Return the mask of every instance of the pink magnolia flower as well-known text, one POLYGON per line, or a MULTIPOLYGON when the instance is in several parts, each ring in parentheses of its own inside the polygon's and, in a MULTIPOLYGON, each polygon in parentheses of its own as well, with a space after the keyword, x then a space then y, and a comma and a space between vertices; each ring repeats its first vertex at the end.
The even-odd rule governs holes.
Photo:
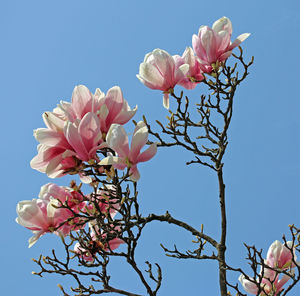
POLYGON ((103 243, 101 242, 106 240, 106 234, 102 234, 101 236, 101 241, 92 233, 91 236, 92 238, 88 245, 89 246, 82 246, 78 241, 74 246, 74 252, 79 255, 79 257, 86 261, 93 262, 96 254, 102 251, 102 250, 107 252, 112 251, 116 249, 122 244, 125 242, 121 239, 116 237, 108 240, 108 241, 103 243))
POLYGON ((60 186, 57 185, 53 183, 49 183, 42 186, 38 197, 43 200, 51 201, 51 199, 59 200, 61 204, 65 204, 73 210, 74 212, 79 213, 79 212, 85 205, 84 199, 81 193, 68 187, 60 186))
POLYGON ((54 178, 63 176, 66 172, 73 171, 81 164, 81 161, 75 158, 74 154, 71 150, 67 150, 63 148, 57 147, 53 147, 41 144, 37 145, 38 154, 31 160, 30 164, 32 168, 47 174, 49 178, 54 178))
POLYGON ((163 104, 165 108, 169 109, 169 94, 173 92, 173 89, 178 82, 183 79, 189 68, 188 64, 183 64, 177 68, 175 65, 175 61, 171 55, 167 52, 160 49, 156 49, 152 52, 147 54, 144 59, 144 62, 140 64, 139 71, 137 77, 143 84, 152 89, 162 90, 164 93, 163 100, 163 104))
POLYGON ((111 124, 115 123, 120 124, 125 124, 134 116, 137 110, 137 105, 132 111, 127 102, 124 98, 120 87, 116 86, 109 89, 106 95, 98 88, 96 90, 94 95, 89 91, 87 87, 83 85, 79 85, 74 88, 72 96, 72 102, 69 103, 62 101, 58 107, 64 115, 65 120, 74 123, 76 120, 81 119, 89 112, 95 113, 99 119, 101 132, 106 134, 111 124))
POLYGON ((194 50, 200 61, 203 72, 211 73, 213 70, 213 65, 226 60, 231 54, 233 49, 236 47, 247 38, 251 35, 248 33, 241 34, 232 44, 231 40, 232 30, 232 25, 230 20, 226 17, 222 17, 213 24, 212 28, 205 26, 200 27, 198 35, 193 34, 192 42, 194 50))
POLYGON ((296 261, 297 259, 296 255, 295 254, 295 248, 293 248, 293 244, 291 240, 287 242, 287 247, 279 241, 277 240, 272 243, 272 244, 269 248, 267 255, 266 264, 271 267, 283 270, 286 270, 291 267, 296 267, 292 260, 296 261))
POLYGON ((64 135, 72 149, 75 153, 76 158, 87 162, 92 159, 98 159, 96 152, 104 146, 103 144, 102 135, 100 128, 100 122, 98 118, 95 113, 88 112, 84 116, 80 121, 79 124, 73 123, 69 121, 65 124, 64 129, 64 135))
MULTIPOLYGON (((35 129, 34 136, 41 143, 38 147, 38 154, 31 160, 31 167, 37 170, 45 173, 52 178, 59 177, 67 173, 76 173, 81 171, 83 161, 99 160, 96 154, 97 150, 105 146, 104 139, 109 128, 112 123, 124 124, 132 118, 138 108, 131 110, 123 96, 120 88, 116 86, 110 89, 106 96, 98 88, 94 96, 84 85, 75 86, 72 96, 72 103, 62 101, 52 112, 44 112, 43 117, 46 128, 35 129)), ((81 175, 82 182, 91 182, 90 178, 81 175)))
MULTIPOLYGON (((117 237, 120 231, 120 227, 111 225, 112 229, 108 234, 99 228, 96 221, 90 221, 89 224, 91 240, 88 243, 88 245, 84 246, 78 242, 74 246, 74 252, 80 256, 83 260, 93 262, 95 255, 99 252, 104 251, 108 252, 117 249, 120 245, 124 243, 124 242, 121 238, 117 237)), ((116 211, 111 214, 111 218, 114 218, 116 211)))
MULTIPOLYGON (((295 249, 291 241, 287 242, 288 248, 276 239, 270 246, 267 254, 267 258, 264 263, 268 266, 263 268, 260 273, 263 277, 260 285, 263 291, 259 295, 266 296, 276 296, 283 289, 283 285, 290 279, 290 275, 284 274, 280 277, 280 270, 287 271, 295 266, 292 261, 293 259, 296 260, 295 249), (277 270, 270 269, 272 268, 277 270)), ((251 294, 257 295, 259 283, 259 279, 250 278, 250 280, 246 279, 245 275, 240 275, 239 280, 246 291, 251 294)), ((291 277, 293 273, 293 270, 290 270, 291 277)))
POLYGON ((204 72, 201 70, 201 66, 194 53, 192 48, 188 47, 187 47, 182 56, 182 57, 178 55, 173 56, 177 68, 184 64, 188 64, 189 66, 189 70, 186 74, 184 78, 179 81, 178 84, 186 88, 187 89, 191 89, 195 88, 198 83, 205 78, 202 74, 204 72))
POLYGON ((112 125, 107 135, 106 140, 108 146, 116 152, 118 156, 109 156, 100 161, 99 165, 113 165, 114 168, 122 170, 127 167, 129 170, 130 177, 133 181, 137 181, 141 177, 137 168, 137 164, 140 162, 144 162, 149 160, 156 154, 157 148, 155 143, 151 144, 150 147, 143 152, 141 152, 142 147, 145 146, 148 140, 148 128, 144 122, 141 121, 137 123, 134 131, 131 143, 131 147, 129 149, 128 137, 124 129, 121 125, 115 124, 112 125))
MULTIPOLYGON (((85 261, 93 262, 94 260, 94 252, 91 252, 88 247, 86 247, 82 246, 78 241, 74 246, 74 251, 79 257, 85 261)), ((95 249, 93 245, 92 244, 94 244, 93 240, 91 244, 90 247, 91 249, 95 249)))
POLYGON ((79 222, 77 218, 72 219, 71 223, 65 222, 74 215, 69 209, 63 208, 59 208, 61 204, 67 202, 68 205, 73 211, 78 212, 84 205, 81 195, 69 188, 61 187, 50 183, 42 186, 38 199, 20 201, 17 206, 17 212, 18 216, 16 219, 17 223, 33 231, 34 236, 29 239, 29 248, 43 235, 48 232, 53 232, 58 235, 67 235, 72 230, 79 229, 74 222, 79 222))
POLYGON ((98 210, 99 209, 103 214, 107 214, 109 210, 110 217, 114 217, 119 209, 120 209, 121 205, 117 198, 116 197, 116 187, 113 185, 106 185, 106 187, 96 191, 98 192, 95 195, 94 193, 88 196, 89 203, 86 207, 87 212, 91 215, 93 215, 97 214, 98 210), (98 205, 96 208, 96 204, 98 205))
MULTIPOLYGON (((281 279, 279 279, 279 275, 275 276, 276 272, 273 271, 269 269, 265 271, 264 277, 262 280, 260 285, 262 289, 262 292, 258 295, 265 296, 277 296, 283 288, 283 285, 291 278, 287 275, 283 275, 281 279)), ((246 292, 251 293, 249 294, 257 295, 258 291, 258 286, 259 282, 257 278, 256 283, 255 283, 251 277, 251 280, 247 280, 244 275, 239 276, 239 280, 241 283, 246 292)))
POLYGON ((98 88, 95 94, 95 98, 97 102, 97 115, 100 121, 101 130, 104 136, 105 136, 109 129, 112 124, 119 124, 123 125, 129 121, 135 114, 137 110, 137 105, 132 111, 127 102, 123 97, 122 90, 117 86, 113 86, 107 93, 105 97, 98 88))

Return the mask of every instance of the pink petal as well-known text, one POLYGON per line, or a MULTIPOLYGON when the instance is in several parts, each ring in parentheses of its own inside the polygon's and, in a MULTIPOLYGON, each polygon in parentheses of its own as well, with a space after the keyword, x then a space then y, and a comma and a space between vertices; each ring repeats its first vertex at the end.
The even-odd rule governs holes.
POLYGON ((129 121, 135 114, 137 110, 137 105, 132 111, 128 104, 126 100, 124 100, 121 112, 115 117, 114 122, 115 123, 123 125, 129 121))
POLYGON ((129 153, 128 137, 124 129, 121 125, 117 124, 112 124, 108 132, 106 137, 106 141, 110 148, 111 148, 116 152, 117 152, 119 157, 124 158, 122 157, 126 157, 130 154, 129 153))
POLYGON ((239 35, 235 41, 230 45, 228 49, 231 50, 238 46, 252 34, 248 33, 244 33, 240 35, 239 35))
POLYGON ((228 18, 224 16, 216 21, 214 23, 212 27, 213 30, 217 33, 221 31, 226 31, 231 37, 232 31, 232 24, 229 18, 228 18))
POLYGON ((50 147, 40 144, 38 146, 38 154, 31 160, 30 164, 32 168, 42 172, 45 172, 48 165, 51 160, 62 154, 65 150, 65 149, 54 147, 50 147))
POLYGON ((189 69, 189 65, 188 64, 185 64, 181 65, 177 70, 176 68, 175 77, 176 84, 182 80, 184 77, 185 79, 187 72, 188 74, 189 69))
POLYGON ((135 163, 138 156, 142 147, 147 143, 148 139, 148 129, 146 125, 143 121, 139 121, 141 122, 138 122, 135 128, 132 140, 131 145, 129 156, 130 162, 131 160, 134 164, 135 163))
POLYGON ((164 93, 163 98, 163 106, 167 109, 169 109, 169 93, 164 93))
POLYGON ((113 119, 119 114, 122 109, 123 105, 123 101, 124 101, 122 92, 120 88, 121 87, 115 86, 110 89, 109 89, 105 98, 105 104, 107 107, 109 111, 106 121, 107 123, 110 122, 112 123, 113 119))
POLYGON ((150 147, 140 154, 137 159, 137 162, 144 162, 149 160, 156 154, 157 150, 157 145, 154 143, 150 145, 150 147))
POLYGON ((138 75, 136 75, 137 77, 143 84, 152 89, 165 90, 166 90, 164 86, 164 79, 160 72, 159 71, 154 65, 147 63, 141 63, 140 66, 138 75))
MULTIPOLYGON (((83 118, 80 123, 78 127, 78 131, 82 141, 87 151, 90 153, 91 150, 97 146, 102 137, 102 135, 100 129, 100 125, 98 117, 93 113, 89 112, 83 118)), ((93 158, 93 155, 89 155, 89 157, 93 158)))
POLYGON ((48 128, 57 132, 62 132, 64 126, 64 122, 66 121, 63 120, 57 115, 52 112, 44 112, 43 117, 42 115, 45 124, 48 128))
POLYGON ((120 245, 124 243, 125 242, 121 239, 119 238, 115 238, 111 240, 107 243, 109 244, 109 248, 106 249, 106 251, 113 250, 117 249, 120 245))
POLYGON ((82 85, 79 85, 74 88, 72 96, 72 107, 77 117, 77 118, 81 119, 86 113, 92 111, 93 100, 93 96, 86 86, 82 85))
POLYGON ((79 159, 84 160, 82 161, 87 161, 91 160, 89 158, 88 152, 80 136, 77 128, 70 122, 68 122, 66 123, 64 131, 66 138, 76 153, 79 159))
POLYGON ((241 283, 243 287, 248 293, 256 295, 258 290, 257 285, 254 283, 246 279, 244 275, 240 275, 239 280, 241 283))
POLYGON ((131 180, 136 182, 137 181, 140 179, 140 174, 138 170, 136 165, 135 165, 131 167, 129 171, 130 177, 131 180))
POLYGON ((164 83, 168 88, 173 87, 174 87, 174 80, 175 62, 170 54, 163 50, 159 49, 155 49, 152 53, 152 57, 151 55, 147 60, 147 62, 149 62, 153 64, 158 70, 164 78, 165 82, 164 83))
POLYGON ((218 61, 222 62, 226 60, 232 53, 232 51, 228 51, 224 53, 218 58, 218 61))
POLYGON ((206 60, 210 63, 214 63, 216 60, 217 59, 216 54, 216 49, 217 51, 216 44, 216 40, 214 31, 208 27, 204 27, 201 31, 199 35, 200 41, 201 39, 201 44, 203 47, 206 54, 206 60))
POLYGON ((230 40, 231 36, 225 31, 221 31, 217 34, 215 34, 217 44, 216 42, 217 51, 216 49, 217 55, 218 56, 224 53, 224 51, 226 51, 230 44, 230 40))
POLYGON ((63 176, 64 172, 65 171, 61 165, 62 159, 62 154, 61 154, 57 156, 56 157, 51 159, 51 160, 48 164, 46 168, 46 169, 45 173, 47 174, 49 178, 55 178, 63 176))
POLYGON ((34 131, 34 135, 37 141, 41 142, 40 143, 49 147, 54 147, 67 149, 71 148, 71 147, 66 140, 63 134, 46 128, 39 128, 34 131))

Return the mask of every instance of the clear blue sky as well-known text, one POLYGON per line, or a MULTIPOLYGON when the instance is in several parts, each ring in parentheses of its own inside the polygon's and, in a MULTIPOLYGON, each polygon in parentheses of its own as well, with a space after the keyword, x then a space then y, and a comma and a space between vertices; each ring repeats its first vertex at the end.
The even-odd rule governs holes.
MULTIPOLYGON (((217 19, 225 15, 233 22, 233 38, 244 32, 253 33, 243 44, 246 58, 255 55, 255 63, 247 80, 238 90, 234 108, 234 115, 230 132, 230 142, 225 160, 225 178, 228 202, 228 255, 232 264, 247 268, 244 258, 246 254, 243 242, 265 249, 276 239, 281 240, 282 233, 288 233, 288 224, 294 223, 300 226, 299 211, 299 192, 300 100, 299 96, 300 2, 295 0, 287 1, 225 1, 221 0, 209 1, 137 1, 66 0, 38 1, 9 0, 0 2, 0 80, 2 109, 0 118, 2 129, 1 162, 2 168, 1 178, 2 212, 0 219, 2 227, 0 261, 1 295, 20 296, 47 296, 60 295, 56 283, 71 284, 71 280, 52 276, 41 279, 30 274, 37 267, 30 259, 60 247, 59 239, 53 235, 43 236, 33 248, 27 249, 27 241, 31 233, 15 223, 15 208, 18 201, 37 197, 41 185, 50 181, 46 176, 31 169, 29 162, 36 153, 36 142, 32 135, 33 128, 43 127, 41 113, 47 110, 52 110, 61 99, 69 101, 74 85, 85 84, 93 91, 98 87, 105 92, 114 85, 119 85, 131 107, 140 106, 134 120, 140 120, 144 113, 150 122, 156 119, 164 120, 167 114, 162 105, 162 96, 160 92, 147 89, 135 78, 145 54, 156 48, 162 48, 173 54, 182 54, 186 46, 191 46, 192 34, 197 33, 200 25, 210 25, 217 19)), ((179 149, 161 149, 153 160, 140 166, 142 177, 139 186, 143 213, 164 213, 167 209, 176 217, 187 221, 196 227, 203 223, 208 234, 218 234, 219 224, 216 177, 206 168, 190 167, 186 169, 185 162, 191 158, 179 149)), ((174 242, 180 247, 192 248, 192 237, 168 225, 154 224, 146 229, 138 251, 138 260, 140 264, 147 260, 161 263, 164 279, 160 295, 218 295, 216 267, 210 262, 178 261, 165 257, 159 246, 160 242, 171 248, 174 242)), ((114 260, 111 271, 117 276, 113 281, 121 287, 132 289, 142 294, 134 274, 128 272, 125 264, 114 260)), ((198 87, 197 92, 185 93, 198 98, 202 90, 198 87)), ((59 179, 56 183, 67 185, 68 179, 59 179)), ((298 295, 300 291, 299 285, 290 295, 298 295)), ((133 125, 129 122, 126 129, 131 130, 133 125)))

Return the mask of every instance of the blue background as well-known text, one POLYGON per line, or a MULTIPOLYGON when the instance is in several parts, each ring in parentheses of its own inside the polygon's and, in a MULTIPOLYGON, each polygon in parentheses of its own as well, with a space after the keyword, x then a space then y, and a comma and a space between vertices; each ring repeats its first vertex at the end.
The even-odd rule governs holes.
MULTIPOLYGON (((283 233, 288 233, 288 224, 294 223, 299 226, 299 186, 300 102, 299 98, 300 6, 299 1, 168 1, 100 1, 55 0, 49 1, 0 1, 0 68, 2 145, 1 150, 1 189, 2 211, 0 216, 1 234, 0 271, 1 295, 24 296, 46 296, 61 295, 56 284, 71 285, 74 280, 49 275, 44 280, 30 274, 32 270, 39 270, 29 258, 37 258, 40 253, 49 254, 52 248, 61 249, 59 239, 53 235, 43 236, 32 249, 27 249, 27 241, 31 233, 14 222, 17 201, 36 198, 41 186, 50 181, 47 176, 31 169, 29 163, 36 152, 36 142, 32 135, 32 129, 44 126, 40 115, 47 110, 52 110, 61 99, 69 101, 74 85, 85 84, 92 92, 98 87, 105 92, 114 85, 119 85, 131 107, 140 106, 135 120, 139 121, 144 113, 152 124, 157 119, 163 121, 168 112, 162 107, 162 94, 144 87, 136 78, 139 65, 143 60, 145 54, 156 48, 166 49, 170 54, 182 54, 186 46, 191 46, 192 34, 197 33, 200 25, 210 25, 224 15, 230 18, 233 24, 233 39, 243 32, 253 33, 243 44, 246 59, 255 56, 255 63, 250 70, 250 75, 237 92, 224 171, 227 194, 228 218, 228 244, 227 257, 232 265, 248 268, 245 260, 246 252, 243 242, 266 250, 273 241, 281 238, 283 233)), ((186 167, 184 162, 190 160, 190 155, 178 148, 160 149, 153 161, 140 165, 141 177, 139 184, 141 207, 145 215, 151 212, 161 214, 168 210, 177 218, 185 220, 197 228, 203 223, 206 233, 219 237, 219 215, 216 177, 207 167, 186 167)), ((146 228, 137 253, 137 259, 141 269, 145 269, 144 261, 159 262, 163 269, 163 283, 159 295, 219 295, 216 263, 200 261, 180 261, 164 256, 159 243, 171 248, 175 242, 182 250, 193 248, 190 235, 169 225, 156 223, 146 228)), ((116 286, 139 293, 145 293, 135 276, 123 261, 113 260, 111 270, 115 277, 111 280, 116 286)), ((195 92, 184 92, 195 99, 199 97, 203 86, 199 86, 195 92)), ((69 178, 56 180, 59 185, 67 185, 69 178)), ((290 295, 298 295, 300 290, 299 284, 290 295)), ((127 123, 127 130, 132 132, 133 124, 127 123)), ((234 274, 230 278, 235 281, 239 274, 234 274)))

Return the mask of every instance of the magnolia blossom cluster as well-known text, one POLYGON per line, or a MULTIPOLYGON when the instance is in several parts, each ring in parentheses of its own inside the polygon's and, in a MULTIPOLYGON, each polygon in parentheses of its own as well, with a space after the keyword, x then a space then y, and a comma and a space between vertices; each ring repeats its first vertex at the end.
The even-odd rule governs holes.
POLYGON ((63 101, 51 112, 45 112, 42 117, 47 128, 40 128, 34 131, 34 136, 40 143, 38 147, 38 154, 31 160, 31 167, 41 172, 45 173, 52 178, 59 177, 67 173, 76 173, 81 171, 82 166, 82 162, 100 161, 96 151, 106 146, 105 140, 107 132, 112 124, 126 124, 136 113, 137 107, 132 110, 124 99, 121 89, 117 86, 110 89, 105 96, 98 88, 94 95, 84 85, 79 85, 74 88, 71 103, 63 101))
POLYGON ((204 79, 204 73, 210 74, 218 68, 231 54, 233 49, 246 39, 251 34, 245 33, 237 37, 235 41, 231 43, 232 27, 231 21, 226 17, 222 17, 213 24, 212 28, 205 26, 201 26, 197 35, 193 34, 192 43, 193 48, 187 47, 182 56, 176 55, 172 56, 167 52, 160 49, 156 49, 144 57, 144 62, 140 64, 139 73, 137 77, 143 84, 152 89, 162 90, 164 94, 163 97, 163 104, 165 108, 169 109, 169 94, 173 93, 175 85, 180 85, 187 89, 193 89, 200 82, 204 79))
POLYGON ((261 269, 260 275, 262 276, 262 280, 250 278, 248 280, 244 275, 240 275, 239 280, 246 291, 251 294, 256 295, 259 291, 259 286, 261 287, 261 291, 259 295, 264 296, 274 296, 279 295, 283 288, 283 285, 290 279, 293 274, 293 269, 295 266, 296 257, 295 252, 295 248, 292 242, 288 241, 284 246, 280 241, 276 240, 269 248, 266 259, 264 263, 265 267, 261 269), (282 272, 286 272, 283 275, 282 272))
MULTIPOLYGON (((131 145, 129 145, 129 138, 123 126, 135 115, 137 108, 131 109, 118 86, 113 87, 105 94, 98 88, 93 95, 84 84, 74 87, 71 103, 62 100, 53 111, 43 113, 43 119, 46 127, 34 130, 34 135, 38 142, 38 154, 31 160, 31 167, 46 174, 52 178, 60 177, 67 174, 78 174, 82 182, 89 183, 97 180, 92 178, 93 174, 105 176, 110 176, 111 169, 127 170, 125 177, 135 182, 141 177, 137 167, 138 163, 150 160, 156 153, 157 149, 156 144, 152 144, 146 149, 142 149, 148 141, 148 129, 145 123, 141 121, 137 123, 131 140, 131 145), (87 174, 85 168, 94 168, 94 173, 87 174)), ((17 223, 31 230, 34 236, 29 239, 29 248, 45 233, 54 233, 60 236, 67 236, 70 232, 88 227, 90 234, 90 241, 87 246, 82 242, 75 243, 74 250, 83 260, 92 261, 96 252, 100 250, 115 250, 123 241, 119 236, 121 229, 110 225, 97 225, 95 218, 103 214, 109 224, 112 220, 106 218, 113 219, 120 207, 120 200, 116 196, 116 189, 111 185, 107 184, 105 188, 85 196, 78 187, 63 187, 50 183, 43 186, 37 199, 21 201, 17 206, 17 223), (105 228, 110 230, 104 232, 105 228)))
POLYGON ((29 248, 43 235, 48 232, 53 232, 58 235, 65 235, 69 234, 71 230, 77 230, 78 226, 75 225, 80 223, 80 218, 75 218, 73 212, 78 213, 85 208, 85 202, 81 194, 71 188, 59 186, 53 183, 49 183, 41 187, 40 193, 38 199, 26 200, 19 202, 17 206, 17 211, 18 217, 16 218, 16 222, 32 231, 34 235, 29 240, 29 248), (66 204, 68 208, 61 207, 66 204))
MULTIPOLYGON (((120 234, 120 227, 116 227, 112 225, 109 225, 110 231, 104 232, 97 224, 96 220, 88 222, 88 226, 90 233, 90 240, 87 242, 77 242, 74 246, 74 252, 79 255, 79 257, 85 261, 93 262, 96 254, 100 251, 112 251, 119 247, 124 241, 117 236, 120 234)), ((107 216, 109 215, 112 220, 117 213, 121 205, 116 198, 115 187, 108 185, 105 190, 98 190, 96 195, 89 196, 91 203, 87 205, 87 212, 91 215, 95 216, 99 208, 101 212, 107 216), (95 207, 95 202, 97 203, 97 207, 95 207)))
MULTIPOLYGON (((74 246, 74 252, 79 255, 80 258, 86 261, 94 262, 95 254, 100 251, 104 250, 105 251, 112 251, 119 247, 124 241, 120 238, 119 238, 121 230, 120 227, 114 226, 110 224, 107 228, 110 228, 109 231, 104 231, 100 229, 95 220, 88 223, 89 228, 90 232, 90 240, 87 242, 77 242, 74 246)), ((110 216, 112 220, 116 214, 120 204, 114 203, 112 199, 113 206, 110 206, 110 216)), ((108 207, 105 208, 108 209, 108 207)))
POLYGON ((133 117, 137 110, 136 106, 132 111, 124 97, 121 90, 117 85, 110 89, 105 96, 98 88, 94 95, 84 85, 79 85, 74 88, 71 103, 63 101, 51 112, 44 112, 43 117, 46 127, 34 130, 34 136, 40 143, 38 146, 38 154, 31 160, 31 167, 39 171, 47 174, 50 178, 60 177, 67 173, 72 174, 80 174, 82 182, 89 183, 91 179, 83 175, 84 162, 89 164, 100 163, 100 165, 112 165, 116 168, 121 169, 130 168, 131 179, 135 181, 139 179, 139 173, 136 166, 138 162, 146 161, 152 158, 156 152, 156 144, 152 144, 149 148, 140 155, 140 151, 146 143, 148 138, 148 130, 146 126, 143 122, 139 122, 133 136, 131 148, 128 147, 128 137, 122 125, 126 123, 133 117), (114 162, 110 161, 101 161, 97 152, 104 148, 111 148, 114 152, 114 162), (118 147, 125 147, 127 144, 127 151, 123 150, 118 147))
MULTIPOLYGON (((49 182, 40 189, 39 199, 27 200, 19 202, 17 206, 17 215, 16 222, 32 231, 34 235, 29 240, 29 247, 35 244, 38 239, 46 233, 54 233, 60 236, 67 236, 71 231, 75 231, 84 228, 87 222, 85 218, 77 217, 76 214, 84 214, 92 216, 97 215, 99 211, 106 216, 110 215, 110 218, 113 219, 121 205, 116 198, 114 192, 113 186, 108 186, 106 190, 100 190, 95 194, 84 196, 78 191, 72 188, 60 186, 49 182)), ((104 240, 108 241, 108 247, 103 244, 103 250, 112 250, 118 247, 123 241, 118 238, 107 239, 107 234, 103 233, 95 223, 90 222, 89 225, 92 240, 96 242, 98 238, 96 228, 104 240)), ((81 255, 82 249, 79 244, 75 244, 74 251, 81 255)))

